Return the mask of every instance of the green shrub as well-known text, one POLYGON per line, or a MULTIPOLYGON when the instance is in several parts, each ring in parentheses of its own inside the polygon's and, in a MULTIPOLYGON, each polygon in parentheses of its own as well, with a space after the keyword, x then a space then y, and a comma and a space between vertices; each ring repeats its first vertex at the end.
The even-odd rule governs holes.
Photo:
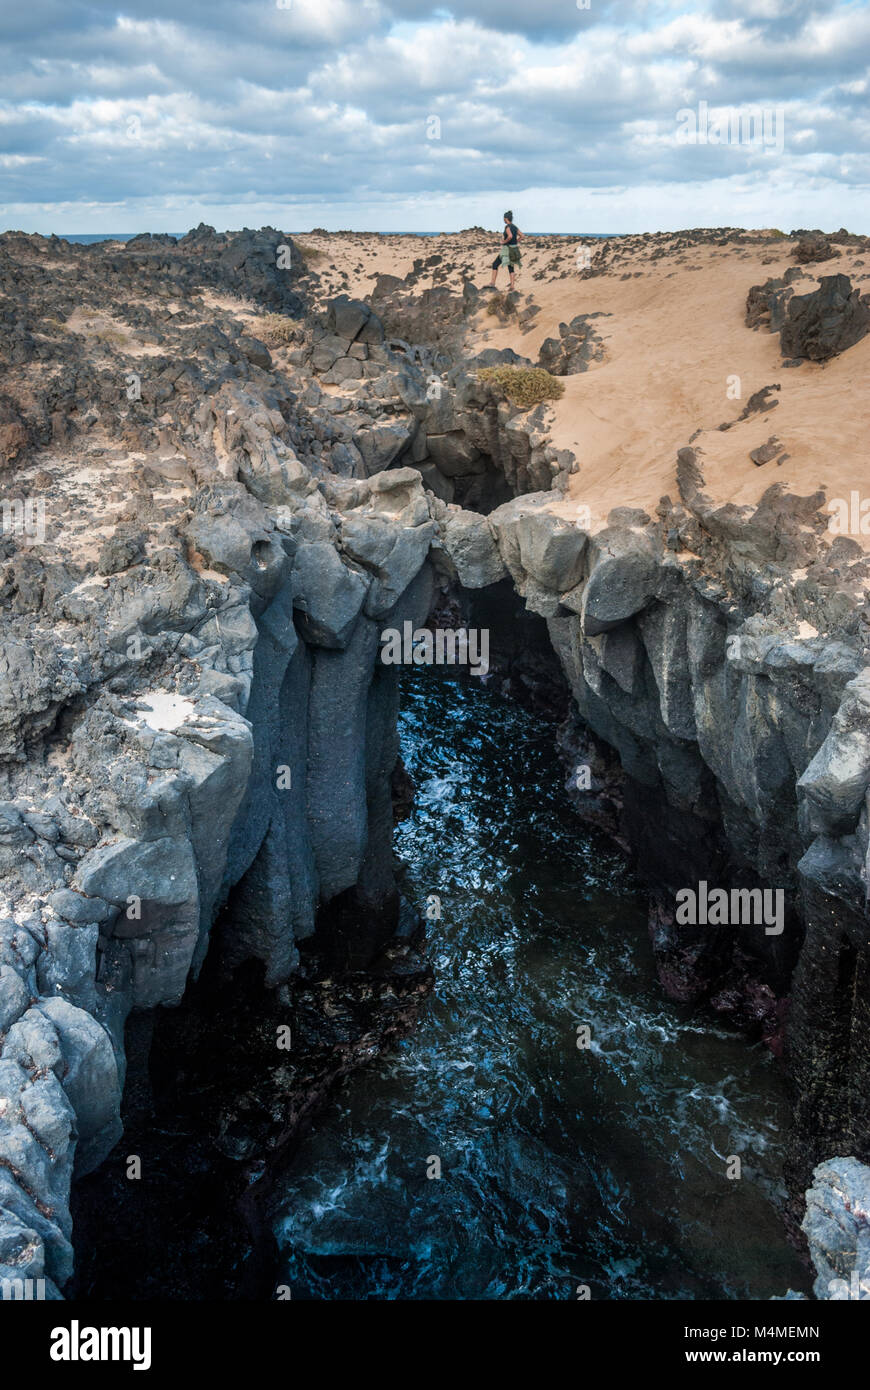
POLYGON ((478 374, 479 378, 493 382, 502 388, 510 401, 522 409, 528 409, 547 400, 559 400, 564 394, 564 383, 542 368, 533 367, 529 368, 505 365, 479 369, 478 374))

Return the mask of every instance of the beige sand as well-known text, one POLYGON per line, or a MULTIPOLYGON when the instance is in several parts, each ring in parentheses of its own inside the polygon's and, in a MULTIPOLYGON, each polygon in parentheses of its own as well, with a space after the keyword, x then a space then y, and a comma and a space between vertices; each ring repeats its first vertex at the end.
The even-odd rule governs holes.
MULTIPOLYGON (((582 313, 606 313, 597 327, 605 342, 605 359, 581 374, 564 378, 565 396, 554 408, 552 443, 573 450, 580 466, 570 492, 576 504, 588 505, 598 525, 613 506, 630 505, 652 510, 664 493, 676 499, 675 454, 696 435, 709 495, 717 502, 755 503, 774 481, 803 496, 823 487, 829 499, 848 498, 853 489, 870 498, 867 442, 870 424, 870 395, 865 388, 870 362, 870 336, 827 364, 783 368, 778 335, 745 327, 747 290, 795 264, 795 242, 771 232, 761 244, 675 248, 676 236, 661 259, 650 258, 655 245, 634 239, 611 242, 608 273, 583 279, 575 257, 581 241, 548 239, 541 247, 527 239, 517 288, 541 309, 525 335, 515 323, 502 327, 489 315, 477 315, 475 341, 478 346, 510 347, 535 361, 544 337, 558 336, 558 324, 582 313), (719 424, 735 420, 754 391, 778 382, 777 407, 720 433, 719 424), (748 455, 775 434, 790 457, 758 468, 748 455), (739 377, 740 399, 729 398, 729 379, 739 377)), ((442 283, 458 291, 465 276, 487 285, 499 237, 474 231, 432 238, 378 236, 362 234, 298 235, 299 244, 314 251, 309 264, 320 274, 323 297, 342 291, 365 297, 380 273, 405 276, 418 261, 440 253, 444 262, 419 276, 417 291, 442 283)), ((807 267, 794 292, 814 290, 821 275, 843 272, 867 293, 870 271, 863 252, 842 246, 839 258, 807 267)), ((507 274, 499 272, 499 287, 507 289, 507 274)))

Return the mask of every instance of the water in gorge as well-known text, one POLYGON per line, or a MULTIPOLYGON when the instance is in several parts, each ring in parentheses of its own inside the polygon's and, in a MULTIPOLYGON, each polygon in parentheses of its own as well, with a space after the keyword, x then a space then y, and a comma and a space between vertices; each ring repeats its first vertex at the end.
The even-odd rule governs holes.
POLYGON ((577 1299, 585 1285, 593 1299, 762 1299, 809 1286, 808 1276, 787 1242, 780 1212, 785 1195, 778 1169, 789 1104, 783 1079, 769 1051, 666 999, 655 977, 641 887, 609 841, 583 828, 563 791, 564 770, 554 749, 554 729, 476 682, 446 678, 431 671, 406 676, 400 727, 403 759, 418 787, 414 813, 396 828, 396 850, 405 865, 404 891, 422 910, 433 894, 441 901, 441 918, 429 923, 429 947, 438 980, 413 1036, 353 1076, 318 1115, 284 1181, 276 1230, 281 1252, 280 1279, 297 1299, 577 1299), (742 1178, 725 1176, 730 1155, 741 1157, 742 1178))

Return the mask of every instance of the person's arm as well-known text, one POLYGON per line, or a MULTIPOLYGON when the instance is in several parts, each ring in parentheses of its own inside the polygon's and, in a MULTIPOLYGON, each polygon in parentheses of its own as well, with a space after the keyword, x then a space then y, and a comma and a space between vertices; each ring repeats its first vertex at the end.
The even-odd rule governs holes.
POLYGON ((518 241, 524 239, 524 234, 517 227, 517 237, 518 241))

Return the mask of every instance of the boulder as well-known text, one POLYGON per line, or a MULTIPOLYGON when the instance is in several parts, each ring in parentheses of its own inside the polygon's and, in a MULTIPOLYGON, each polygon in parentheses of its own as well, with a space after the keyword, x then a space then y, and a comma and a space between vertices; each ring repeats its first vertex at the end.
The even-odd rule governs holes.
POLYGON ((810 825, 817 833, 844 834, 853 831, 870 783, 870 670, 864 670, 846 685, 842 702, 832 721, 826 738, 798 781, 798 789, 810 803, 810 825))
POLYGON ((455 495, 455 487, 453 479, 445 477, 433 462, 422 461, 414 464, 421 476, 426 489, 434 494, 436 498, 445 503, 452 503, 455 495))
POLYGON ((554 375, 561 376, 586 372, 591 361, 601 361, 604 356, 603 342, 589 321, 602 315, 596 314, 576 316, 569 324, 562 323, 559 327, 560 338, 546 338, 540 349, 538 366, 554 375))
POLYGON ((141 561, 145 551, 145 536, 140 533, 132 533, 119 528, 114 535, 106 540, 100 549, 97 561, 98 573, 107 576, 122 572, 141 561))
POLYGON ((210 568, 222 574, 243 573, 250 562, 254 540, 248 528, 242 525, 236 517, 228 513, 218 514, 204 512, 194 516, 188 527, 188 533, 193 546, 203 557, 210 568))
POLYGON ((368 305, 361 301, 352 299, 346 295, 341 295, 330 301, 327 307, 326 325, 329 332, 350 342, 379 343, 383 341, 384 335, 383 325, 378 317, 368 305))
POLYGON ((516 581, 522 584, 526 577, 530 578, 540 587, 558 594, 574 587, 583 575, 586 534, 568 520, 552 511, 554 498, 552 493, 540 492, 520 496, 494 510, 488 518, 496 533, 502 558, 516 581))
MULTIPOLYGON (((471 359, 467 365, 475 369, 505 365, 512 366, 530 367, 534 365, 530 359, 519 354, 511 348, 486 348, 471 359)), ((524 314, 520 314, 521 322, 524 314)))
POLYGON ((442 544, 454 565, 460 582, 465 588, 481 588, 501 580, 507 575, 507 570, 499 552, 496 535, 487 517, 471 511, 453 509, 442 524, 442 544))
POLYGON ((800 239, 795 249, 795 259, 800 264, 806 264, 820 262, 837 257, 841 254, 827 238, 809 236, 800 239))
POLYGON ((794 292, 785 278, 769 278, 765 283, 751 287, 747 296, 745 319, 746 326, 755 330, 764 326, 771 332, 779 332, 786 320, 788 305, 794 292))
POLYGON ((590 540, 593 562, 582 600, 582 628, 588 637, 608 631, 647 607, 655 597, 660 568, 652 543, 643 532, 606 528, 590 540))
POLYGON ((294 574, 294 601, 299 629, 305 640, 314 645, 339 649, 346 646, 361 611, 372 580, 344 564, 333 545, 327 542, 302 543, 296 552, 294 574))
POLYGON ((860 289, 853 289, 849 277, 843 274, 821 277, 818 289, 808 295, 796 296, 789 303, 788 316, 780 335, 781 349, 785 358, 803 358, 815 361, 826 361, 857 343, 870 331, 870 304, 862 297, 860 289))
POLYGON ((440 434, 429 432, 427 436, 428 455, 441 473, 450 478, 460 477, 472 473, 480 474, 486 472, 487 462, 485 458, 463 431, 456 431, 440 434))
POLYGON ((53 922, 45 926, 47 949, 40 955, 37 966, 37 976, 41 994, 51 997, 61 994, 78 1007, 93 1013, 96 1007, 96 954, 99 929, 97 924, 75 927, 59 922, 53 922))
POLYGON ((66 1067, 62 1080, 63 1088, 75 1112, 78 1137, 75 1164, 76 1176, 82 1176, 95 1170, 124 1133, 120 1118, 121 1089, 116 1060, 110 1039, 103 1027, 90 1015, 63 998, 42 1000, 38 1008, 56 1029, 66 1067))
POLYGON ((586 534, 566 518, 550 513, 542 512, 520 517, 516 531, 522 565, 529 575, 544 588, 557 592, 572 588, 582 577, 586 542, 586 534))
POLYGON ((325 384, 332 385, 341 385, 347 382, 363 380, 364 372, 363 364, 356 358, 349 356, 344 356, 336 359, 330 369, 323 374, 322 379, 325 384))
POLYGON ((813 1174, 813 1182, 806 1194, 807 1208, 802 1226, 817 1273, 813 1291, 818 1300, 854 1301, 870 1299, 870 1168, 851 1157, 835 1157, 818 1165, 813 1174))
POLYGON ((0 1035, 6 1032, 27 1010, 31 1001, 31 992, 21 975, 11 964, 5 963, 0 966, 0 1035))
POLYGON ((272 370, 272 359, 268 347, 261 341, 253 337, 244 336, 238 339, 238 345, 247 360, 256 366, 266 371, 272 370))
POLYGON ((416 429, 416 422, 409 418, 379 423, 360 430, 355 435, 354 442, 364 461, 366 472, 369 476, 389 468, 408 445, 416 429))
POLYGON ((75 926, 91 924, 101 924, 117 917, 117 909, 101 898, 85 896, 65 887, 49 895, 48 904, 53 911, 67 922, 75 926))
POLYGON ((372 477, 368 484, 368 499, 372 511, 379 516, 390 518, 405 526, 418 526, 430 520, 429 506, 422 485, 421 476, 415 468, 403 467, 386 470, 372 477))
POLYGON ((363 609, 369 617, 379 618, 390 610, 425 563, 435 532, 434 522, 415 527, 401 527, 391 522, 372 516, 355 515, 351 513, 342 522, 342 545, 348 555, 371 572, 374 579, 363 609))
POLYGON ((249 450, 239 465, 238 476, 252 495, 265 504, 277 506, 291 504, 307 493, 312 485, 310 473, 298 459, 293 449, 277 437, 262 441, 261 447, 249 450))
POLYGON ((310 363, 312 370, 318 374, 328 372, 339 358, 347 357, 351 344, 348 338, 341 338, 334 334, 327 334, 315 341, 311 356, 310 363))
POLYGON ((99 896, 124 909, 113 927, 113 935, 136 942, 132 948, 134 959, 133 1002, 140 1007, 152 1007, 159 1003, 170 1005, 181 1001, 201 925, 198 877, 191 843, 186 839, 167 836, 146 842, 125 837, 89 852, 79 863, 73 885, 90 896, 99 896))

